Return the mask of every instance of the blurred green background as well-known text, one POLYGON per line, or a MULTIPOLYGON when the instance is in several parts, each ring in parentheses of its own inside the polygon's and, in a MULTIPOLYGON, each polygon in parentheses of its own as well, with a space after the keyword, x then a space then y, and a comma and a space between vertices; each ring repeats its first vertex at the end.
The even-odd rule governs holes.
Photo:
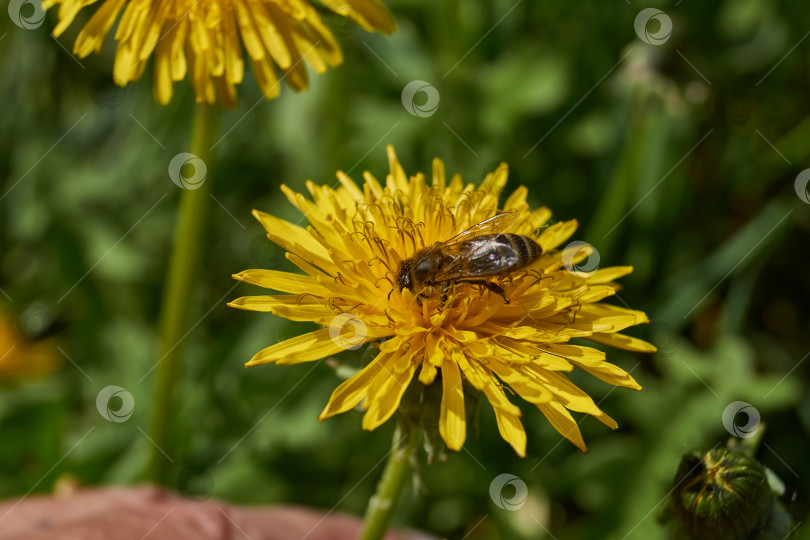
MULTIPOLYGON (((175 418, 170 487, 190 496, 254 504, 296 503, 361 514, 381 472, 379 462, 388 450, 394 422, 368 434, 353 411, 320 424, 316 418, 339 379, 325 363, 244 369, 254 351, 310 329, 306 324, 226 308, 226 301, 259 290, 231 281, 230 274, 249 268, 288 268, 281 250, 268 242, 249 213, 254 207, 295 221, 299 218, 277 189, 282 182, 302 191, 305 179, 331 184, 338 168, 359 179, 365 169, 382 178, 387 172, 386 144, 393 144, 407 172, 429 171, 433 156, 474 183, 504 160, 510 164, 510 187, 529 186, 533 204, 550 206, 556 219, 579 219, 577 238, 597 247, 601 266, 631 264, 636 268, 612 302, 647 311, 653 324, 630 331, 660 347, 654 356, 610 350, 608 358, 631 372, 645 388, 641 393, 613 388, 578 372, 571 375, 621 426, 615 433, 588 417, 580 424, 590 451, 584 454, 562 439, 536 409, 523 406, 529 456, 520 460, 498 434, 490 408, 485 405, 463 451, 419 470, 419 496, 408 495, 397 521, 452 538, 564 538, 664 538, 657 520, 682 453, 726 443, 722 412, 733 401, 750 402, 768 425, 758 457, 787 484, 783 501, 798 523, 810 512, 810 398, 808 394, 810 206, 798 196, 793 181, 810 163, 810 14, 803 1, 742 1, 657 3, 672 22, 672 34, 662 45, 646 45, 635 32, 634 20, 645 5, 622 0, 577 2, 575 6, 548 2, 390 0, 399 28, 391 37, 369 34, 327 15, 345 52, 344 65, 312 80, 311 89, 298 95, 285 86, 279 99, 266 103, 250 75, 239 89, 239 108, 225 112, 208 180, 214 183, 203 263, 195 275, 195 311, 205 316, 188 337, 177 409, 162 412, 175 418), (514 473, 529 486, 529 498, 519 512, 500 509, 489 496, 490 482, 501 473, 514 473), (429 117, 411 116, 401 102, 401 90, 412 80, 426 81, 439 91, 440 105, 429 117)), ((18 372, 0 372, 0 497, 49 492, 61 475, 70 474, 84 484, 126 484, 140 481, 148 462, 157 318, 179 192, 166 173, 170 158, 187 150, 193 96, 184 80, 168 108, 154 104, 150 76, 121 90, 111 83, 112 36, 101 54, 80 61, 69 55, 79 24, 58 41, 50 36, 56 13, 50 13, 41 28, 26 30, 0 16, 0 242, 0 308, 25 337, 15 354, 43 345, 62 365, 48 376, 24 381, 18 372), (125 422, 107 422, 96 409, 96 395, 109 384, 123 387, 135 397, 134 415, 125 422)), ((358 366, 373 352, 362 348, 341 358, 358 366)), ((647 32, 656 36, 659 22, 649 21, 647 32)))

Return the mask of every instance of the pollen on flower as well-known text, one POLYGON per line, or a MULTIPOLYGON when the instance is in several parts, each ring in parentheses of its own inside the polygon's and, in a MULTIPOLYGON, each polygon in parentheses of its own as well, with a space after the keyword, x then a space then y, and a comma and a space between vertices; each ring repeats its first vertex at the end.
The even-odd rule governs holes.
POLYGON ((383 183, 367 172, 362 187, 340 171, 338 188, 306 182, 311 199, 282 185, 284 195, 311 222, 307 229, 256 210, 254 214, 267 231, 267 237, 287 251, 287 257, 302 273, 249 269, 233 277, 283 294, 241 297, 230 303, 231 307, 272 313, 296 321, 311 321, 325 327, 261 350, 246 365, 303 363, 318 360, 345 350, 348 337, 356 343, 355 329, 334 328, 335 317, 347 314, 363 324, 362 343, 378 343, 377 356, 335 390, 319 418, 324 419, 363 404, 363 428, 371 430, 386 422, 397 410, 408 387, 415 381, 424 386, 442 388, 438 431, 449 449, 460 450, 466 438, 465 396, 469 389, 484 395, 493 408, 501 436, 523 457, 527 443, 519 408, 506 396, 515 395, 536 406, 557 431, 584 451, 585 445, 571 411, 590 414, 613 429, 618 425, 563 374, 577 367, 612 385, 635 389, 641 388, 628 372, 606 361, 605 353, 574 338, 634 351, 654 352, 652 345, 620 332, 631 326, 648 322, 645 313, 601 302, 618 290, 614 281, 632 271, 631 266, 604 268, 589 272, 573 272, 563 263, 587 258, 587 251, 560 249, 576 230, 576 221, 549 224, 550 210, 529 208, 526 187, 518 187, 500 206, 499 197, 507 181, 508 167, 503 163, 478 186, 463 183, 458 174, 448 179, 442 161, 435 159, 430 182, 421 173, 408 177, 389 146, 390 171, 383 183))
MULTIPOLYGON (((154 55, 154 93, 158 103, 167 104, 172 97, 173 83, 184 79, 189 71, 198 102, 233 107, 236 101, 236 85, 242 81, 245 71, 243 46, 251 59, 254 75, 266 98, 278 97, 282 77, 297 91, 308 87, 307 64, 319 74, 342 62, 342 53, 334 35, 324 23, 318 10, 307 0, 286 1, 280 0, 209 0, 147 0, 143 1, 103 0, 80 32, 74 46, 74 54, 81 58, 100 51, 111 28, 122 13, 115 36, 118 42, 113 77, 116 84, 122 85, 140 79, 150 56, 154 55)), ((368 31, 394 32, 395 22, 380 0, 329 0, 322 3, 337 15, 348 18, 368 31)), ((59 5, 59 21, 53 34, 58 37, 70 26, 81 9, 97 0, 43 0, 46 9, 59 5)))

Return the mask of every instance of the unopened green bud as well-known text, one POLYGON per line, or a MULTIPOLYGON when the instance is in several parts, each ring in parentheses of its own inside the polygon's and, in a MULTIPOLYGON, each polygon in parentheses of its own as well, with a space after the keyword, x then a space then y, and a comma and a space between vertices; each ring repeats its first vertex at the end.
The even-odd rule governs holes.
POLYGON ((743 453, 722 448, 717 448, 704 453, 696 452, 684 455, 675 478, 675 488, 672 495, 672 503, 677 522, 679 539, 745 540, 762 531, 771 520, 776 498, 769 484, 766 469, 754 459, 743 453))

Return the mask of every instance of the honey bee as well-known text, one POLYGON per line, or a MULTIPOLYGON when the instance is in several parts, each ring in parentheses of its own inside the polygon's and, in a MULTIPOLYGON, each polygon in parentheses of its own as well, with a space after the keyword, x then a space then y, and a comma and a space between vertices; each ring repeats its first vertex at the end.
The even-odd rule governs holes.
POLYGON ((535 262, 544 250, 535 240, 523 235, 510 233, 493 233, 488 231, 501 230, 515 219, 516 214, 507 212, 498 214, 474 225, 448 240, 420 249, 409 258, 402 261, 398 269, 395 286, 400 290, 408 289, 419 297, 428 297, 440 290, 444 293, 449 285, 463 283, 481 286, 504 298, 506 303, 510 302, 501 286, 489 279, 503 276, 526 267, 535 262))

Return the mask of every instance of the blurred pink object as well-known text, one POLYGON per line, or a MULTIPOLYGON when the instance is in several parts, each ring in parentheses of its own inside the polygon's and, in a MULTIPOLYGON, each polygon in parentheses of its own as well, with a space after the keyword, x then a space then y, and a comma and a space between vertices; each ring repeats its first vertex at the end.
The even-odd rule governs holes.
MULTIPOLYGON (((214 501, 200 502, 191 501, 152 486, 127 488, 108 487, 70 490, 66 493, 48 496, 36 495, 0 502, 0 540, 192 540, 354 540, 359 533, 361 521, 357 518, 337 513, 324 513, 300 507, 282 506, 259 508, 245 508, 214 501)), ((385 540, 433 540, 430 536, 419 533, 390 532, 385 540)))

